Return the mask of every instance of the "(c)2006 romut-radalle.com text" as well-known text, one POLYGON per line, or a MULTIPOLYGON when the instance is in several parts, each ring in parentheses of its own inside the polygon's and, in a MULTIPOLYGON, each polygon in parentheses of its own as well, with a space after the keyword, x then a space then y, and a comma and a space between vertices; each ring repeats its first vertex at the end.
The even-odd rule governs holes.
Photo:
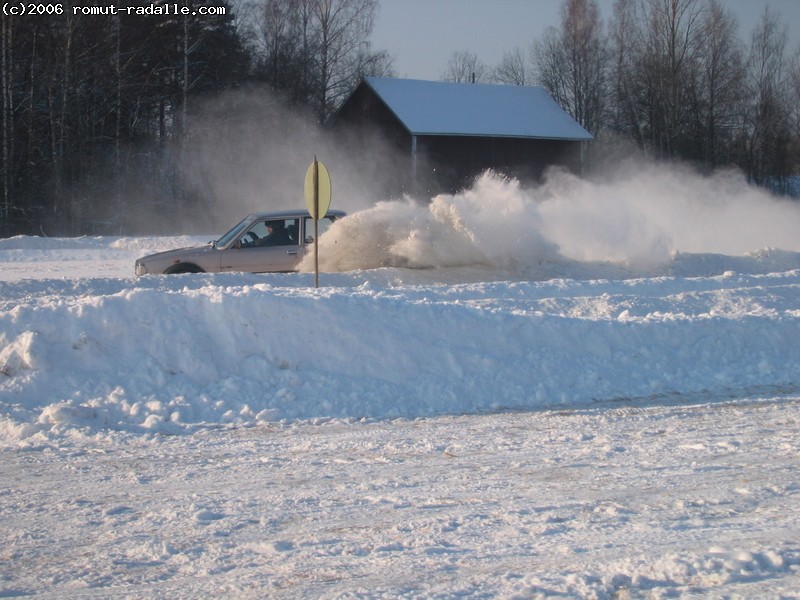
POLYGON ((4 16, 51 15, 60 15, 64 14, 79 15, 119 15, 117 14, 148 16, 165 15, 183 15, 187 16, 200 15, 223 15, 227 12, 225 6, 187 6, 176 3, 150 4, 142 6, 117 6, 113 4, 95 6, 84 6, 60 3, 12 2, 2 4, 2 11, 4 16))

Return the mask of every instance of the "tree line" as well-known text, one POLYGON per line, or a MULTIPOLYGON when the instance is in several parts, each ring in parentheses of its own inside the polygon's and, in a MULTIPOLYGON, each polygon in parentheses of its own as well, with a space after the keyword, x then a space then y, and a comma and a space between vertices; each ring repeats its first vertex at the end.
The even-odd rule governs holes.
POLYGON ((0 36, 0 85, 2 92, 0 195, 0 236, 20 233, 58 235, 129 232, 140 211, 163 215, 162 221, 203 204, 203 190, 193 190, 180 176, 181 157, 192 144, 193 112, 199 99, 246 86, 264 86, 281 93, 287 102, 324 120, 363 74, 391 74, 386 53, 372 52, 369 41, 378 0, 245 0, 234 6, 229 0, 129 1, 106 3, 92 15, 65 5, 60 15, 3 15, 0 36), (150 7, 144 16, 134 9, 150 7))
POLYGON ((787 27, 778 13, 766 8, 749 38, 741 39, 736 17, 722 0, 616 0, 607 27, 603 23, 596 0, 563 0, 560 27, 552 26, 527 49, 516 48, 505 53, 500 64, 491 69, 470 52, 455 52, 441 77, 450 81, 479 81, 518 85, 533 84, 544 86, 559 104, 596 137, 595 151, 621 141, 656 159, 687 161, 706 173, 728 164, 739 168, 750 181, 786 194, 792 177, 800 172, 800 48, 788 48, 787 27))
MULTIPOLYGON (((101 5, 120 9, 91 14, 66 8, 59 15, 3 15, 0 31, 0 87, 2 91, 0 170, 0 236, 20 233, 58 235, 131 232, 139 212, 163 215, 163 222, 203 205, 205 195, 182 178, 180 165, 202 120, 193 118, 201 100, 230 90, 268 87, 284 102, 323 124, 364 75, 393 76, 392 57, 372 47, 370 40, 379 0, 181 0, 177 2, 121 0, 101 5), (144 16, 132 9, 152 6, 144 16)), ((800 120, 800 59, 787 48, 787 34, 778 14, 767 11, 747 42, 740 39, 736 20, 720 0, 618 0, 606 27, 594 0, 563 0, 560 26, 550 28, 528 48, 508 51, 499 65, 490 69, 468 52, 455 52, 441 79, 544 86, 573 117, 597 136, 598 144, 627 141, 654 158, 689 161, 708 171, 722 165, 738 165, 753 181, 779 188, 797 171, 800 120)))

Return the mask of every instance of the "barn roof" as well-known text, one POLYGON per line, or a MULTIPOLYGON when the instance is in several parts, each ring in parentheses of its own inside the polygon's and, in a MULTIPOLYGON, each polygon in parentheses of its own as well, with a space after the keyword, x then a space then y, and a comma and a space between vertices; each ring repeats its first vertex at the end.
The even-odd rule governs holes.
POLYGON ((572 140, 589 140, 593 137, 554 101, 544 89, 539 87, 502 85, 452 83, 403 79, 366 77, 364 81, 412 135, 482 136, 572 140))

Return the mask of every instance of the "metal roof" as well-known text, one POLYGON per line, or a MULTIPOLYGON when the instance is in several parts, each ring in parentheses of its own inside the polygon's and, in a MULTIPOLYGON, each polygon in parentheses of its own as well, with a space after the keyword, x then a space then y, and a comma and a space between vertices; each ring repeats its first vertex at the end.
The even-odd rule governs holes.
POLYGON ((394 114, 412 135, 446 136, 480 136, 569 140, 589 140, 594 137, 560 107, 542 87, 502 85, 453 83, 403 79, 366 77, 364 81, 394 114))

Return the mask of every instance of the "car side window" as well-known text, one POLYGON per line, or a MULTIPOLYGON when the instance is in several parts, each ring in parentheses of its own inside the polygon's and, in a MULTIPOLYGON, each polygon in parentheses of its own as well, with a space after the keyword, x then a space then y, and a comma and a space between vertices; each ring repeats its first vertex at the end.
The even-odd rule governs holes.
MULTIPOLYGON (((314 242, 314 223, 312 217, 305 217, 305 236, 304 243, 308 244, 314 242)), ((335 219, 335 218, 327 216, 319 220, 318 229, 319 236, 322 236, 331 226, 335 219)))
POLYGON ((248 234, 252 233, 259 239, 265 238, 268 234, 265 221, 259 221, 254 223, 248 232, 248 234))
POLYGON ((278 246, 293 245, 298 243, 297 232, 299 219, 269 219, 255 222, 241 238, 241 248, 278 246))

